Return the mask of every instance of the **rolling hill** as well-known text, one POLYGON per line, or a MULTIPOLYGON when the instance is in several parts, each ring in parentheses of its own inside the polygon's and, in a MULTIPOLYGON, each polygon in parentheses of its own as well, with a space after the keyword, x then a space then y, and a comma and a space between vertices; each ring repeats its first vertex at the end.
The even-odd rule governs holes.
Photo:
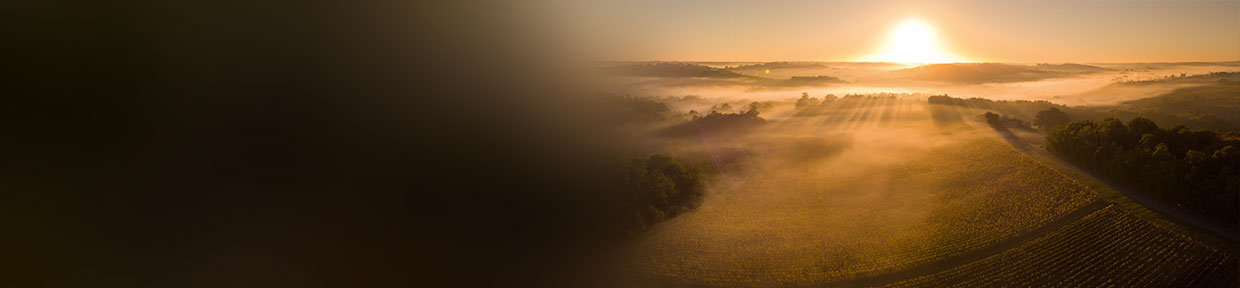
POLYGON ((612 75, 646 77, 685 78, 721 78, 725 79, 740 78, 749 78, 750 76, 743 75, 724 69, 714 68, 706 66, 688 63, 678 62, 645 62, 641 63, 621 63, 604 68, 605 71, 612 75))
POLYGON ((1178 116, 1191 119, 1200 119, 1212 121, 1222 120, 1232 127, 1240 126, 1240 82, 1224 82, 1201 86, 1180 88, 1168 93, 1154 97, 1124 102, 1118 106, 1122 109, 1138 111, 1154 111, 1160 113, 1178 116))
POLYGON ((1101 67, 1078 64, 1041 64, 1034 66, 1030 66, 996 63, 949 63, 926 65, 887 72, 881 76, 889 80, 906 80, 940 82, 958 84, 972 84, 1033 81, 1109 70, 1101 67))

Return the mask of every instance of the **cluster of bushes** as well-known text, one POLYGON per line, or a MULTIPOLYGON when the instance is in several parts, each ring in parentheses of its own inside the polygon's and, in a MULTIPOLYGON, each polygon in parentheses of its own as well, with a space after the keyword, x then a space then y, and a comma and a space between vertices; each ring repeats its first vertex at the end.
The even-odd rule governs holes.
POLYGON ((794 105, 798 109, 802 108, 813 107, 820 105, 828 105, 839 99, 838 97, 833 94, 828 94, 821 100, 815 97, 810 97, 808 93, 803 92, 800 98, 798 98, 794 105))
POLYGON ((1053 129, 1047 136, 1046 148, 1057 155, 1130 188, 1138 189, 1174 204, 1227 223, 1237 223, 1240 203, 1240 140, 1207 130, 1191 130, 1181 125, 1165 130, 1149 119, 1137 117, 1126 123, 1111 117, 1100 121, 1078 121, 1053 129))
POLYGON ((727 134, 756 128, 766 124, 766 120, 759 116, 759 110, 763 105, 759 103, 755 102, 750 104, 749 110, 742 113, 721 113, 714 110, 703 116, 696 113, 691 113, 692 117, 689 121, 669 127, 661 133, 667 136, 677 136, 700 135, 705 134, 716 135, 727 134))
POLYGON ((673 158, 656 154, 647 158, 624 158, 614 162, 613 173, 617 182, 615 186, 620 189, 624 204, 621 220, 630 236, 644 231, 655 224, 691 210, 699 206, 705 192, 702 170, 692 166, 686 165, 673 158))
POLYGON ((781 62, 772 62, 753 64, 740 65, 730 69, 737 70, 751 70, 774 69, 804 68, 827 68, 829 67, 820 63, 806 62, 790 62, 785 61, 781 62))
POLYGON ((714 111, 704 116, 693 116, 689 123, 702 129, 709 130, 727 129, 750 128, 760 126, 766 123, 765 119, 759 117, 759 110, 751 105, 750 109, 742 113, 721 113, 714 111))
POLYGON ((957 106, 977 108, 996 108, 1001 106, 1018 105, 1028 105, 1040 107, 1065 107, 1067 106, 1052 103, 1045 100, 994 100, 983 98, 958 98, 945 95, 937 95, 927 97, 928 104, 952 105, 957 106))
POLYGON ((789 78, 789 81, 795 82, 799 81, 810 82, 847 82, 835 77, 823 75, 817 75, 815 76, 793 76, 789 78))
POLYGON ((783 85, 784 84, 788 86, 807 85, 821 84, 832 83, 848 83, 840 78, 830 76, 820 75, 816 76, 793 76, 788 79, 783 81, 783 85))
MULTIPOLYGON (((929 96, 927 99, 928 104, 952 105, 959 106, 969 106, 968 103, 965 99, 952 97, 945 95, 937 95, 935 96, 929 96)), ((977 99, 976 97, 972 99, 977 99)))
POLYGON ((995 128, 1004 129, 1011 127, 1027 130, 1034 130, 1030 123, 1023 120, 1002 115, 988 111, 982 115, 987 123, 987 124, 995 128))
POLYGON ((1035 124, 1044 131, 1049 131, 1057 127, 1071 123, 1071 117, 1066 113, 1056 107, 1052 107, 1052 108, 1038 112, 1035 117, 1035 124))

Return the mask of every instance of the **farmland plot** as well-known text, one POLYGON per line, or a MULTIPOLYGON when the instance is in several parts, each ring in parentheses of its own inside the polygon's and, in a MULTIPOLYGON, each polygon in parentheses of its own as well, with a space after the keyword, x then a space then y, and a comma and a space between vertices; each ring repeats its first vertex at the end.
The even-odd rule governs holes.
POLYGON ((1233 252, 1224 251, 1143 220, 1116 206, 1108 206, 1043 237, 1026 243, 1020 247, 971 263, 938 273, 891 284, 889 287, 986 287, 1002 286, 1023 287, 1035 286, 1074 287, 1240 287, 1240 263, 1233 252))
MULTIPOLYGON (((930 265, 947 257, 994 245, 1042 226, 1098 199, 1088 188, 1052 170, 994 138, 966 130, 945 134, 929 129, 929 115, 915 107, 902 110, 922 116, 898 115, 889 119, 923 119, 900 130, 901 124, 883 125, 887 131, 900 131, 897 137, 867 129, 825 136, 852 137, 856 146, 834 157, 803 164, 772 160, 760 164, 738 182, 713 186, 711 199, 698 210, 666 222, 636 242, 627 261, 634 271, 691 285, 725 287, 818 285, 895 271, 918 265, 930 265)), ((871 127, 865 123, 853 123, 842 127, 871 127)))

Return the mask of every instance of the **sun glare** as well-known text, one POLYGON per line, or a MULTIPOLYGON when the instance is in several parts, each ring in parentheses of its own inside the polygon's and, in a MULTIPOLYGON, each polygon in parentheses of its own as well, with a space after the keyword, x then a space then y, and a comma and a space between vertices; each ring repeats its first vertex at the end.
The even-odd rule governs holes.
POLYGON ((882 50, 864 61, 879 62, 922 63, 938 63, 961 62, 961 60, 947 52, 941 47, 934 28, 925 22, 915 19, 909 19, 902 22, 894 29, 890 33, 882 50))

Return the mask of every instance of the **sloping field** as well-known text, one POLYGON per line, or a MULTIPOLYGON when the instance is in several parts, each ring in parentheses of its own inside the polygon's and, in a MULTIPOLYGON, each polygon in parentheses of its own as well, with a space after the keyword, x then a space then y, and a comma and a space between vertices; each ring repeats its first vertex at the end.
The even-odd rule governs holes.
MULTIPOLYGON (((864 130, 826 137, 852 137, 856 146, 834 157, 807 164, 770 161, 761 164, 734 184, 714 186, 711 198, 698 210, 661 224, 636 243, 627 261, 634 271, 673 282, 696 286, 727 287, 822 285, 931 265, 946 258, 989 247, 1037 229, 1098 199, 1088 188, 1052 170, 994 138, 967 129, 948 133, 928 132, 922 135, 905 131, 895 138, 888 133, 868 133, 864 130)), ((934 131, 924 108, 902 110, 922 116, 893 119, 925 119, 913 130, 934 131)))
POLYGON ((1189 237, 1152 224, 1113 205, 1093 213, 1046 236, 1029 242, 1017 248, 971 263, 938 273, 891 284, 889 287, 986 287, 1005 286, 1020 287, 1041 286, 1064 287, 1240 287, 1240 262, 1233 253, 1217 249, 1189 237))

